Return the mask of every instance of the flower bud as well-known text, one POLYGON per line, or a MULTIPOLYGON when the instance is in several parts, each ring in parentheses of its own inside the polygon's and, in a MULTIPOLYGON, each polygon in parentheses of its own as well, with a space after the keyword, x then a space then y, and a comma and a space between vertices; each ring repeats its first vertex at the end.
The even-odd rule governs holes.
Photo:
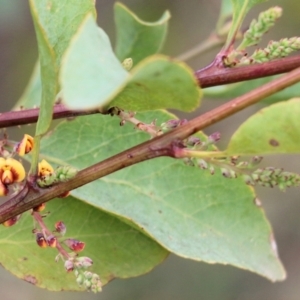
POLYGON ((6 159, 2 157, 0 157, 0 180, 4 185, 8 185, 17 182, 21 182, 25 177, 25 170, 22 164, 18 161, 12 158, 8 158, 6 159))
POLYGON ((7 220, 8 221, 6 221, 2 223, 4 225, 2 226, 9 227, 10 227, 16 224, 19 219, 20 219, 21 215, 19 215, 17 216, 12 218, 7 220))
POLYGON ((208 137, 207 143, 210 144, 214 144, 218 141, 220 140, 221 136, 222 135, 218 132, 216 132, 214 133, 209 136, 208 137))
POLYGON ((33 137, 27 134, 24 134, 24 136, 20 143, 18 143, 15 147, 15 151, 21 156, 22 156, 28 153, 33 149, 34 145, 34 141, 33 137))
POLYGON ((47 240, 47 243, 49 247, 55 248, 57 244, 57 238, 53 235, 49 235, 51 236, 48 236, 46 240, 47 240))
POLYGON ((66 239, 64 242, 72 251, 77 252, 77 253, 82 251, 85 247, 85 243, 78 240, 69 238, 70 239, 66 239))
POLYGON ((39 177, 43 177, 51 175, 54 171, 53 167, 45 160, 43 159, 38 165, 38 175, 39 177))
POLYGON ((56 197, 59 198, 65 198, 69 196, 70 195, 70 191, 67 191, 63 193, 56 197))
POLYGON ((66 260, 64 265, 67 272, 70 272, 74 270, 74 266, 73 261, 69 260, 66 260))
POLYGON ((55 231, 61 234, 62 236, 65 235, 66 231, 66 227, 64 223, 65 222, 59 221, 55 223, 55 231))
POLYGON ((46 204, 45 203, 41 203, 41 204, 34 207, 33 210, 33 211, 38 212, 40 212, 44 210, 46 206, 46 204))
POLYGON ((126 58, 122 63, 122 67, 123 65, 124 69, 128 71, 131 70, 132 66, 133 66, 133 62, 132 58, 126 58))
POLYGON ((46 248, 48 245, 44 235, 43 234, 38 232, 37 234, 36 232, 36 241, 38 245, 42 248, 46 248))
POLYGON ((75 260, 75 266, 79 268, 86 268, 90 267, 93 263, 92 259, 91 259, 88 257, 77 257, 75 260))

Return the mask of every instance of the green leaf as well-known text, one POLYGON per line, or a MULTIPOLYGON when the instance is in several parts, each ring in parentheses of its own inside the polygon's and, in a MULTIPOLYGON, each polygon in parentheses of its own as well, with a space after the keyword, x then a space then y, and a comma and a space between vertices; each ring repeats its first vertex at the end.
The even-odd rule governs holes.
POLYGON ((268 0, 232 0, 233 8, 233 18, 232 23, 227 39, 225 46, 226 50, 234 41, 235 37, 236 34, 239 30, 246 15, 250 9, 254 6, 259 3, 265 2, 268 0))
MULTIPOLYGON (((89 270, 98 274, 103 284, 115 278, 126 278, 140 275, 151 270, 155 266, 163 261, 169 253, 143 234, 110 215, 71 197, 61 199, 56 199, 48 203, 47 207, 52 213, 43 220, 51 231, 56 221, 63 220, 67 227, 67 232, 65 238, 74 238, 87 243, 84 250, 79 256, 89 256, 93 261, 93 266, 89 270)), ((66 273, 62 259, 55 263, 55 258, 58 253, 57 249, 47 248, 40 248, 36 243, 34 233, 32 235, 33 223, 30 213, 25 213, 17 225, 8 228, 0 226, 0 243, 1 247, 0 260, 2 265, 16 276, 37 286, 54 291, 71 290, 83 290, 77 285, 75 276, 72 272, 66 273)))
MULTIPOLYGON (((229 264, 256 272, 274 281, 284 279, 285 273, 277 255, 271 229, 261 208, 254 204, 255 196, 252 189, 245 185, 242 180, 237 179, 231 180, 225 178, 219 173, 212 176, 206 171, 184 165, 182 161, 169 158, 160 158, 141 163, 117 172, 73 191, 72 195, 108 212, 127 219, 135 224, 168 250, 182 257, 213 263, 229 264)), ((81 117, 69 122, 60 123, 50 136, 44 138, 42 144, 42 157, 49 161, 59 164, 69 164, 77 168, 81 169, 104 159, 140 143, 149 137, 144 133, 138 133, 129 125, 120 128, 118 119, 107 116, 95 116, 81 117)), ((137 118, 144 122, 150 123, 153 119, 157 119, 157 125, 173 117, 164 112, 138 113, 137 118)))
POLYGON ((243 155, 279 153, 300 153, 300 117, 300 98, 296 98, 289 101, 275 104, 261 110, 243 123, 233 135, 226 151, 229 154, 238 154, 243 155))
POLYGON ((176 63, 164 56, 158 55, 150 57, 144 60, 134 68, 130 74, 125 70, 112 51, 109 39, 102 29, 98 28, 92 17, 88 17, 83 23, 79 31, 74 38, 63 60, 60 78, 62 89, 63 100, 66 105, 74 109, 89 109, 97 107, 101 108, 110 106, 118 106, 123 109, 136 111, 151 110, 162 108, 171 108, 186 111, 190 111, 194 109, 199 105, 199 101, 201 94, 195 78, 191 69, 181 62, 176 63))
POLYGON ((37 61, 34 67, 34 69, 31 76, 26 88, 22 95, 15 105, 13 109, 17 110, 22 106, 26 108, 32 108, 35 106, 39 106, 41 101, 42 88, 41 81, 40 70, 40 66, 39 61, 37 61))
POLYGON ((117 35, 116 48, 116 56, 122 61, 126 58, 132 58, 135 65, 148 56, 159 52, 165 40, 167 32, 168 22, 170 15, 167 10, 157 22, 145 22, 141 20, 125 6, 120 3, 116 3, 114 7, 115 19, 117 35))
POLYGON ((75 109, 85 109, 102 106, 110 100, 119 90, 123 86, 128 74, 115 56, 112 50, 109 39, 104 31, 98 27, 92 16, 90 14, 81 25, 63 59, 60 77, 62 89, 63 100, 66 105, 75 109))
POLYGON ((92 12, 95 16, 94 0, 72 0, 68 1, 52 0, 30 0, 30 6, 38 42, 39 56, 41 67, 42 97, 40 108, 40 112, 36 130, 36 135, 41 135, 47 132, 51 123, 52 117, 52 108, 59 88, 58 83, 58 72, 62 55, 67 47, 73 34, 76 32, 79 25, 88 12, 92 12))
POLYGON ((197 108, 200 104, 200 100, 202 93, 198 86, 192 71, 185 63, 174 63, 167 57, 160 55, 155 55, 144 60, 132 70, 131 77, 127 82, 126 86, 115 98, 108 106, 117 106, 123 109, 135 111, 140 111, 170 108, 188 112, 197 108))

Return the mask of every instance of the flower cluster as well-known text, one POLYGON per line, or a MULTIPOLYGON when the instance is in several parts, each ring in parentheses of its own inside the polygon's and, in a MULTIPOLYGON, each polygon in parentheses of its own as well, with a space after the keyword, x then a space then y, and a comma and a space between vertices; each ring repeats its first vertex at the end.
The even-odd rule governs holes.
MULTIPOLYGON (((33 231, 37 245, 42 248, 53 248, 57 249, 59 253, 56 258, 57 261, 60 258, 64 260, 65 269, 69 272, 74 271, 76 281, 79 285, 84 287, 89 291, 97 292, 101 291, 102 284, 98 275, 87 270, 92 265, 93 261, 89 257, 83 256, 81 257, 77 255, 85 249, 85 243, 76 239, 70 238, 64 238, 66 231, 66 225, 61 221, 55 222, 55 229, 52 231, 48 229, 43 220, 43 218, 48 214, 42 215, 40 213, 45 210, 45 202, 31 209, 31 214, 35 221, 36 225, 33 231)), ((22 186, 22 182, 25 178, 26 173, 22 163, 11 157, 16 154, 22 156, 30 152, 34 146, 34 139, 30 136, 25 134, 22 140, 18 143, 14 145, 9 144, 6 136, 0 143, 0 178, 0 196, 8 195, 9 191, 9 187, 13 185, 16 193, 22 186)), ((54 169, 46 160, 42 160, 38 165, 37 176, 37 184, 42 188, 46 188, 60 182, 64 182, 72 178, 77 174, 77 170, 69 166, 60 166, 54 169)), ((3 225, 7 227, 15 225, 22 215, 19 215, 4 222, 3 225)), ((67 197, 69 192, 59 196, 62 197, 67 197)))
POLYGON ((183 162, 187 165, 192 166, 196 166, 204 170, 208 170, 212 175, 215 174, 216 169, 220 170, 221 174, 226 178, 236 178, 239 176, 243 178, 245 183, 249 185, 255 185, 257 184, 266 187, 273 187, 277 186, 280 190, 284 190, 289 187, 293 187, 300 186, 300 175, 295 173, 287 172, 279 168, 269 167, 256 169, 257 165, 262 161, 263 157, 259 156, 254 156, 248 161, 241 161, 239 156, 229 156, 225 153, 216 151, 212 147, 220 138, 220 134, 218 132, 211 134, 204 142, 197 137, 190 137, 181 144, 179 148, 175 150, 175 157, 179 158, 183 158, 183 162), (211 149, 214 151, 206 151, 211 149))
POLYGON ((248 30, 244 34, 243 39, 241 43, 236 49, 232 49, 228 55, 224 59, 224 64, 229 67, 244 65, 247 65, 255 63, 262 63, 287 56, 295 51, 300 50, 300 37, 284 38, 278 41, 270 41, 266 48, 262 49, 256 49, 252 55, 248 55, 247 48, 250 46, 256 45, 262 38, 265 33, 269 31, 270 28, 274 26, 276 20, 281 17, 282 13, 282 9, 279 7, 272 7, 259 15, 258 20, 253 20, 250 25, 248 30))
POLYGON ((0 157, 0 196, 4 196, 8 194, 9 190, 8 186, 23 181, 25 177, 25 170, 22 164, 18 161, 12 158, 6 158, 0 157))
POLYGON ((282 8, 281 8, 277 6, 269 9, 259 14, 258 19, 259 20, 253 20, 250 25, 248 30, 244 33, 244 35, 243 39, 241 43, 237 48, 237 50, 243 50, 250 46, 255 45, 260 41, 264 34, 268 32, 275 24, 276 20, 280 18, 282 14, 282 8))
MULTIPOLYGON (((1 153, 2 157, 0 157, 0 196, 4 196, 8 195, 9 191, 9 186, 16 184, 20 184, 25 178, 25 170, 22 164, 17 160, 12 157, 15 153, 21 156, 25 155, 31 151, 34 145, 34 139, 29 135, 25 134, 22 140, 14 146, 13 150, 11 153, 3 147, 7 144, 7 137, 2 141, 1 146, 1 153)), ((12 219, 11 221, 6 224, 15 223, 12 219)))
POLYGON ((70 238, 64 239, 63 237, 66 232, 66 225, 61 221, 55 222, 55 230, 51 231, 47 228, 39 214, 35 213, 33 215, 40 227, 40 229, 36 229, 33 231, 35 235, 37 244, 42 248, 53 247, 51 248, 56 248, 59 252, 55 259, 57 261, 61 258, 64 262, 64 267, 67 272, 73 272, 76 278, 76 282, 81 286, 85 287, 89 291, 95 292, 100 292, 102 289, 102 284, 99 275, 86 270, 93 265, 92 259, 86 256, 78 256, 78 253, 82 252, 85 247, 85 243, 76 239, 70 238), (68 252, 63 246, 64 245, 72 252, 68 252))
MULTIPOLYGON (((38 173, 37 184, 41 187, 48 187, 60 182, 64 182, 67 181, 72 178, 76 175, 78 171, 74 168, 70 166, 60 166, 55 169, 45 160, 43 159, 38 165, 38 173)), ((70 194, 67 192, 60 196, 61 197, 66 197, 70 194)))

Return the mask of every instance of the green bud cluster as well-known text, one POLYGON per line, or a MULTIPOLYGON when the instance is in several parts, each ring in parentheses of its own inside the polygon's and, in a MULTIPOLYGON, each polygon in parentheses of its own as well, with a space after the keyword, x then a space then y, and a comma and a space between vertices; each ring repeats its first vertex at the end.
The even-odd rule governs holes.
POLYGON ((261 63, 288 56, 290 54, 295 51, 300 50, 300 37, 294 37, 290 38, 285 38, 278 41, 270 41, 267 47, 263 49, 258 49, 249 57, 243 57, 240 62, 241 64, 260 63, 261 63))
POLYGON ((273 187, 278 186, 279 189, 283 191, 287 188, 290 187, 295 187, 300 185, 300 175, 298 174, 293 173, 284 171, 280 168, 267 167, 267 168, 255 170, 252 174, 248 175, 243 175, 244 179, 247 184, 253 185, 258 184, 265 187, 273 187))
POLYGON ((103 291, 102 290, 102 283, 101 283, 99 275, 95 273, 93 273, 89 271, 83 271, 79 269, 79 270, 76 269, 75 271, 76 281, 79 285, 85 287, 87 290, 95 293, 103 291))
POLYGON ((269 9, 259 14, 258 20, 253 20, 250 25, 248 30, 245 33, 242 41, 240 45, 237 49, 238 50, 243 50, 248 47, 254 45, 258 44, 261 39, 265 33, 269 31, 274 25, 276 20, 281 17, 282 13, 282 9, 281 8, 276 6, 269 9))
POLYGON ((37 179, 37 184, 41 187, 47 187, 60 182, 64 182, 67 181, 72 178, 77 174, 78 170, 70 166, 59 166, 55 171, 48 175, 43 176, 37 179))
POLYGON ((276 20, 281 17, 282 11, 281 7, 273 7, 259 15, 258 20, 253 20, 250 25, 249 29, 245 33, 243 39, 241 43, 236 49, 232 49, 232 51, 225 57, 223 62, 226 66, 231 67, 243 65, 247 65, 255 63, 264 63, 276 59, 283 58, 300 49, 300 37, 284 38, 278 41, 270 41, 266 48, 262 49, 260 48, 254 51, 253 55, 248 55, 246 48, 258 44, 258 43, 266 32, 272 27, 274 26, 276 20))
POLYGON ((199 152, 204 157, 200 158, 196 151, 190 152, 193 156, 184 157, 183 160, 186 165, 199 167, 200 169, 207 170, 213 175, 217 168, 225 178, 236 178, 240 176, 244 179, 245 183, 253 186, 257 184, 266 187, 273 187, 277 186, 280 190, 284 191, 286 188, 300 186, 300 175, 295 173, 287 172, 280 168, 269 167, 263 168, 259 168, 253 171, 254 168, 262 161, 263 157, 259 156, 254 156, 248 161, 239 161, 239 156, 225 157, 213 157, 213 151, 211 156, 206 157, 203 152, 199 152))

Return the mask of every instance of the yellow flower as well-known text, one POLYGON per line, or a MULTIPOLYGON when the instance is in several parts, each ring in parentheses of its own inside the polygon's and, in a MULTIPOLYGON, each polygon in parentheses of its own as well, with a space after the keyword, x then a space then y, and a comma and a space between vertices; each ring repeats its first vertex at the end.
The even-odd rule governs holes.
POLYGON ((53 167, 45 160, 43 159, 38 165, 38 176, 40 177, 44 177, 48 175, 51 175, 54 171, 53 167))
POLYGON ((27 134, 24 134, 24 136, 20 143, 17 144, 15 150, 20 156, 22 156, 28 153, 33 149, 34 145, 34 141, 33 137, 27 134))
MULTIPOLYGON (((0 181, 4 187, 10 184, 17 182, 21 182, 25 177, 25 170, 22 164, 18 161, 12 158, 8 158, 6 159, 2 157, 0 157, 0 181)), ((0 189, 1 191, 1 186, 0 189)))

